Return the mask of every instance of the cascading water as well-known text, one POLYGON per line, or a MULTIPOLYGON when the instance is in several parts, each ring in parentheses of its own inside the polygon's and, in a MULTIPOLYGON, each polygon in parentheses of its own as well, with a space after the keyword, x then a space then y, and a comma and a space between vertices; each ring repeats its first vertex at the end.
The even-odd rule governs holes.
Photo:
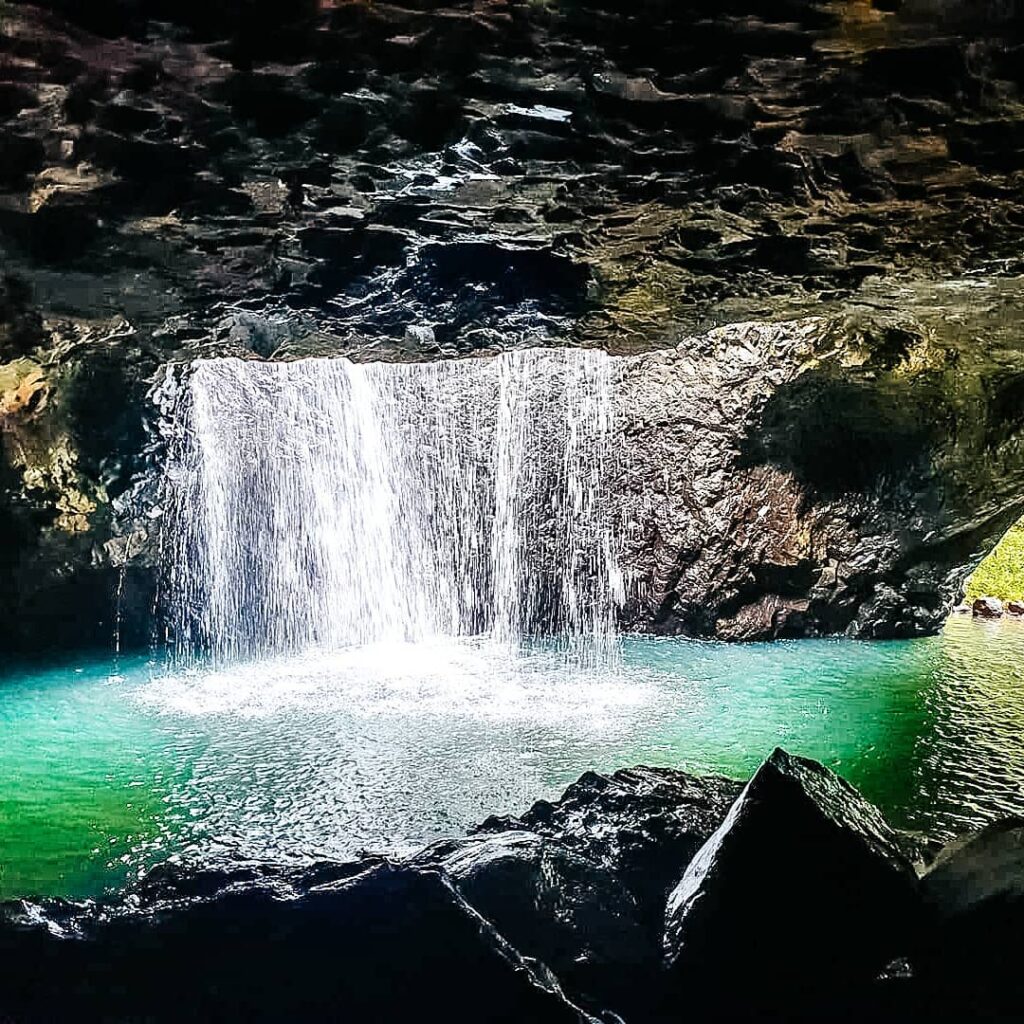
POLYGON ((615 462, 611 358, 600 352, 528 349, 493 358, 418 364, 355 364, 340 358, 278 363, 217 359, 193 363, 174 399, 167 479, 166 604, 170 637, 179 653, 202 651, 218 657, 247 656, 376 642, 485 634, 510 645, 536 633, 555 637, 582 658, 605 660, 614 646, 615 616, 622 590, 608 493, 615 462))

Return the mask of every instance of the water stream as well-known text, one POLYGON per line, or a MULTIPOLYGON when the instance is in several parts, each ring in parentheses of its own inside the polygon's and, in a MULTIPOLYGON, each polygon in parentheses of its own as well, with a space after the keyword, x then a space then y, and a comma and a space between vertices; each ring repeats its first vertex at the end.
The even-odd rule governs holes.
POLYGON ((485 634, 511 646, 534 634, 552 635, 598 659, 611 650, 621 586, 607 485, 615 460, 610 358, 599 352, 527 350, 491 359, 415 364, 354 364, 341 358, 275 363, 221 359, 194 363, 175 407, 171 456, 167 469, 168 501, 165 597, 172 641, 180 652, 249 657, 347 645, 485 634))

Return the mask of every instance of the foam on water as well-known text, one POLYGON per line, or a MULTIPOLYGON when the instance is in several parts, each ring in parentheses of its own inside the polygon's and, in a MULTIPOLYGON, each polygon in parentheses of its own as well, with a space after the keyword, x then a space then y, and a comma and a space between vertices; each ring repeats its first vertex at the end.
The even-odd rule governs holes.
POLYGON ((553 717, 597 732, 630 710, 651 704, 650 684, 634 673, 610 673, 597 665, 568 669, 550 646, 510 656, 508 650, 487 637, 379 643, 232 664, 215 671, 196 665, 157 676, 133 698, 151 710, 200 717, 218 715, 262 718, 286 712, 340 713, 366 719, 388 716, 499 723, 549 723, 553 717))
POLYGON ((363 848, 397 854, 463 831, 489 815, 520 812, 538 798, 552 798, 583 772, 651 763, 745 778, 776 745, 823 760, 879 803, 895 824, 947 836, 1024 809, 1024 625, 956 619, 939 638, 866 644, 841 639, 738 645, 637 637, 622 638, 622 662, 613 672, 567 661, 557 644, 534 641, 513 651, 489 638, 466 637, 278 655, 255 662, 181 665, 126 658, 26 669, 0 677, 0 898, 37 894, 94 895, 172 854, 203 862, 231 855, 286 862, 355 857, 363 848))

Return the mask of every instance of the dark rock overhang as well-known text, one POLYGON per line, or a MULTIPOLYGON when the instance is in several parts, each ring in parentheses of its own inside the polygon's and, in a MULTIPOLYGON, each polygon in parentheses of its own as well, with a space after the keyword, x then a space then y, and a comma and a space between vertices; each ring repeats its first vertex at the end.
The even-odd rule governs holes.
POLYGON ((372 4, 359 2, 198 4, 110 0, 99 3, 8 4, 0 15, 0 398, 4 419, 2 568, 16 633, 76 580, 71 609, 103 603, 112 581, 105 545, 117 530, 111 505, 146 468, 142 427, 150 385, 168 361, 229 352, 273 358, 342 353, 358 358, 442 358, 536 344, 596 345, 621 354, 671 349, 721 324, 829 317, 848 333, 835 347, 862 360, 826 359, 779 388, 736 446, 744 471, 791 475, 815 508, 883 488, 903 518, 854 572, 857 599, 807 625, 811 589, 832 584, 842 560, 824 552, 758 557, 717 601, 685 582, 703 571, 682 519, 651 524, 651 543, 671 550, 643 613, 657 626, 748 636, 848 627, 865 599, 873 603, 864 632, 934 629, 965 571, 1021 506, 1016 470, 1021 374, 1017 279, 1021 272, 1022 29, 1013 5, 952 3, 597 3, 372 4), (933 487, 906 467, 935 467, 942 486, 933 487))

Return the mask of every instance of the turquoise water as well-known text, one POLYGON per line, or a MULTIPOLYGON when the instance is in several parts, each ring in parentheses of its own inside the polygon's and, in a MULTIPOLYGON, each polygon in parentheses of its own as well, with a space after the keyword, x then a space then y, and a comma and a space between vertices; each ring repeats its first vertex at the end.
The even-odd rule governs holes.
POLYGON ((555 795, 582 772, 646 763, 746 776, 775 745, 822 759, 882 806, 894 823, 947 836, 1007 813, 1024 812, 1024 625, 954 619, 938 638, 869 644, 837 639, 737 646, 633 637, 622 642, 622 665, 603 672, 568 668, 557 653, 539 647, 515 656, 479 641, 362 648, 215 670, 176 672, 143 657, 9 672, 0 682, 0 897, 49 894, 85 896, 125 884, 153 863, 172 855, 199 860, 224 854, 294 861, 317 857, 349 857, 363 850, 401 852, 462 829, 489 814, 522 810, 538 797, 555 795))

